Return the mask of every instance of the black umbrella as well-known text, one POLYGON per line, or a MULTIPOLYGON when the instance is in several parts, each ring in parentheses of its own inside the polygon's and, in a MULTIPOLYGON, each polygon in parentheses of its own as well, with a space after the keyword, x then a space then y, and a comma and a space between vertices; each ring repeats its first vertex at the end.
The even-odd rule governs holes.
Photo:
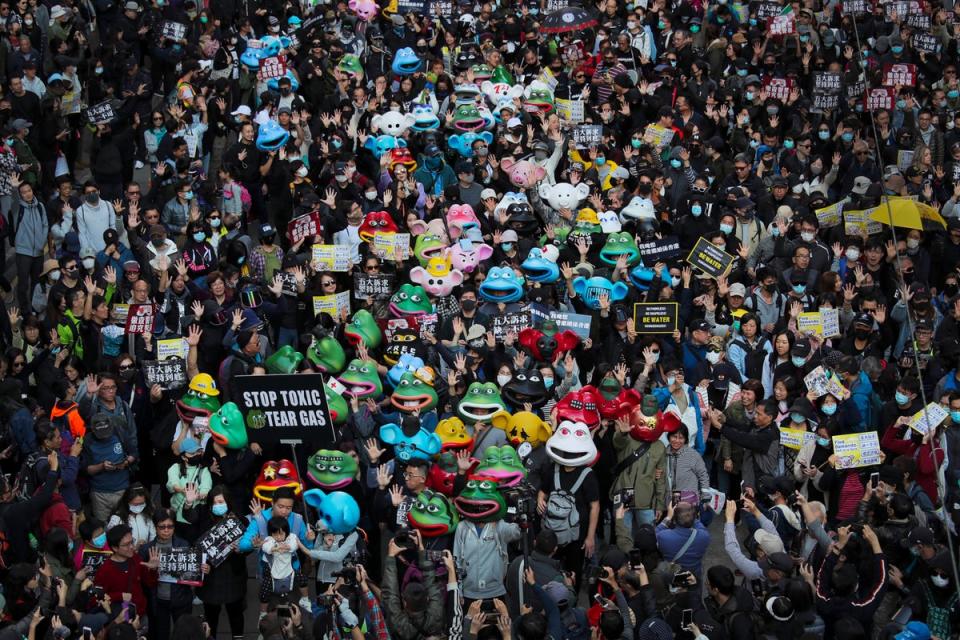
POLYGON ((559 33, 580 31, 597 26, 598 23, 592 12, 580 7, 569 7, 551 12, 543 21, 540 28, 542 32, 549 33, 559 33))

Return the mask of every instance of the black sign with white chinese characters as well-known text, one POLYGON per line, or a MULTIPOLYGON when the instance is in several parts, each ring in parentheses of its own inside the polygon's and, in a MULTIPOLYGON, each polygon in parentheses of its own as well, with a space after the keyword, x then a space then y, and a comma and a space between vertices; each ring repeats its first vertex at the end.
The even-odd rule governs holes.
POLYGON ((282 284, 282 294, 288 296, 292 297, 297 295, 297 279, 294 273, 286 271, 278 271, 275 275, 279 278, 282 284))
POLYGON ((825 110, 831 110, 839 107, 840 100, 840 96, 836 94, 823 94, 813 93, 812 100, 811 110, 815 112, 821 112, 825 110))
POLYGON ((453 13, 453 4, 452 0, 430 0, 429 5, 430 11, 430 15, 445 18, 450 18, 453 13))
POLYGON ((375 300, 385 300, 390 298, 393 292, 393 274, 387 274, 367 275, 365 274, 354 274, 354 297, 358 300, 364 300, 369 297, 375 300))
POLYGON ((869 0, 844 0, 842 3, 842 13, 845 15, 858 15, 866 13, 871 10, 872 6, 869 0))
POLYGON ((186 25, 179 22, 167 20, 163 24, 161 34, 163 39, 168 39, 178 41, 184 38, 186 34, 186 25))
POLYGON ((635 331, 642 334, 672 334, 678 327, 678 310, 679 304, 675 302, 659 303, 634 303, 634 315, 635 331))
POLYGON ((81 554, 81 567, 88 569, 88 577, 92 579, 99 567, 112 555, 112 551, 104 551, 93 549, 84 549, 81 554))
POLYGON ((164 390, 172 390, 181 388, 186 385, 187 380, 186 365, 183 359, 173 356, 161 361, 153 360, 146 360, 142 361, 144 377, 148 388, 156 384, 164 390))
POLYGON ((245 523, 238 518, 230 516, 214 526, 198 538, 195 544, 197 549, 205 555, 207 564, 213 567, 219 566, 231 553, 233 544, 241 539, 245 531, 245 523))
POLYGON ((828 95, 840 95, 842 87, 842 81, 841 74, 829 72, 817 72, 813 74, 813 90, 815 94, 818 93, 828 95))
POLYGON ((862 99, 866 90, 866 80, 858 79, 846 84, 846 95, 847 99, 862 99))
POLYGON ((556 323, 558 332, 568 329, 574 332, 582 339, 586 339, 590 337, 590 333, 592 317, 589 315, 557 311, 540 304, 531 304, 527 306, 535 326, 542 324, 543 320, 550 319, 556 323))
POLYGON ((925 31, 930 29, 932 23, 931 16, 923 13, 914 13, 907 15, 906 20, 907 24, 915 29, 923 30, 925 31))
POLYGON ((758 22, 765 21, 780 14, 784 8, 778 2, 756 2, 758 3, 753 3, 756 11, 756 18, 758 22))
POLYGON ((108 101, 103 101, 84 110, 84 116, 87 122, 94 125, 111 123, 116 117, 116 114, 110 102, 108 101))
POLYGON ((428 11, 428 0, 398 0, 397 5, 397 13, 401 14, 414 13, 420 15, 427 15, 428 11))
POLYGON ((234 377, 230 384, 231 397, 242 411, 249 436, 256 442, 274 442, 284 439, 297 439, 316 448, 335 448, 336 437, 322 385, 310 376, 291 374, 276 374, 267 376, 245 375, 234 377))
POLYGON ((689 264, 715 279, 725 275, 729 270, 735 258, 701 236, 687 258, 689 264))
POLYGON ((602 140, 602 125, 578 125, 573 131, 574 142, 578 145, 589 147, 596 146, 600 144, 602 140))
POLYGON ((168 550, 160 550, 158 573, 160 582, 172 583, 196 586, 201 586, 203 578, 202 568, 203 560, 203 554, 197 547, 173 547, 168 550))
POLYGON ((681 255, 681 250, 678 237, 674 236, 667 236, 667 237, 639 243, 638 248, 642 257, 644 264, 648 266, 652 266, 658 262, 663 262, 669 259, 681 255))
POLYGON ((521 311, 519 312, 509 313, 498 315, 493 317, 491 330, 497 342, 503 342, 504 338, 510 333, 518 334, 523 329, 532 327, 532 318, 529 311, 521 311))
POLYGON ((912 44, 914 49, 928 53, 939 53, 941 49, 942 45, 941 39, 929 33, 916 32, 912 37, 912 44))

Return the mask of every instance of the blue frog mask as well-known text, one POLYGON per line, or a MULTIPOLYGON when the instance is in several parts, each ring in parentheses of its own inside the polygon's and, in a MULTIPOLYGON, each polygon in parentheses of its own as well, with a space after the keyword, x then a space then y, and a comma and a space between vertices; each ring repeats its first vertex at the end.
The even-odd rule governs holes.
POLYGON ((442 440, 433 432, 437 422, 436 414, 431 412, 418 418, 412 416, 404 420, 404 427, 394 423, 389 423, 380 427, 379 437, 385 443, 393 446, 397 459, 403 462, 408 462, 414 460, 428 460, 439 453, 442 447, 442 440))
POLYGON ((534 247, 530 251, 526 259, 521 265, 522 270, 528 279, 534 282, 545 283, 552 283, 557 281, 560 276, 560 270, 556 263, 556 257, 552 260, 548 258, 549 253, 557 254, 556 249, 553 247, 553 252, 547 251, 547 256, 541 248, 534 247))
POLYGON ((274 151, 280 148, 286 144, 290 136, 289 132, 284 129, 274 120, 269 120, 260 126, 257 136, 256 143, 256 147, 262 151, 274 151))
POLYGON ((574 279, 573 284, 574 290, 577 294, 590 309, 600 310, 600 299, 603 294, 607 294, 610 305, 625 298, 629 291, 628 286, 622 282, 613 283, 605 277, 592 277, 588 279, 581 276, 574 279))
POLYGON ((407 144, 405 139, 386 134, 378 136, 372 136, 368 137, 364 146, 374 154, 378 159, 386 153, 395 148, 405 148, 407 144))
POLYGON ((347 534, 356 529, 360 516, 360 510, 356 501, 350 494, 340 491, 326 493, 320 489, 310 489, 303 493, 304 502, 317 510, 319 519, 323 528, 328 532, 340 535, 347 534))
POLYGON ((416 54, 412 48, 405 47, 398 50, 395 55, 391 67, 393 72, 398 75, 410 75, 420 70, 423 64, 423 62, 416 54))
POLYGON ((509 267, 495 267, 490 269, 485 279, 481 284, 478 291, 481 298, 487 301, 497 303, 510 303, 519 301, 523 296, 524 292, 522 279, 509 267))
POLYGON ((447 140, 448 147, 455 151, 461 156, 465 158, 471 158, 475 155, 472 146, 475 141, 482 140, 489 145, 493 142, 493 134, 487 130, 482 132, 468 132, 461 134, 457 134, 450 136, 447 140))

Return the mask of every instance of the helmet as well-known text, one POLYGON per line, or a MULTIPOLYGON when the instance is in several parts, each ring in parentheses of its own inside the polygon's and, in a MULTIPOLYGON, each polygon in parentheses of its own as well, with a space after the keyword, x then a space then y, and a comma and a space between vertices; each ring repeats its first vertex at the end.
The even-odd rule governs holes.
POLYGON ((199 373, 190 380, 189 389, 190 389, 199 393, 203 393, 209 396, 218 396, 219 392, 213 379, 209 374, 203 373, 199 373))

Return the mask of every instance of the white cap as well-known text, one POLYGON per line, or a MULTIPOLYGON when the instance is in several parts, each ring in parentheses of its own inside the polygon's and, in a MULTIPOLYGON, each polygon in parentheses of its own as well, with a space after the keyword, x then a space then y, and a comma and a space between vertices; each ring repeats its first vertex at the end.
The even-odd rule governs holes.
POLYGON ((513 128, 522 126, 522 122, 518 117, 513 117, 508 120, 507 124, 507 128, 513 128))
POLYGON ((543 258, 551 262, 556 263, 559 258, 559 251, 556 246, 550 244, 546 244, 541 249, 541 254, 543 258))
POLYGON ((511 229, 508 229, 501 234, 501 242, 517 242, 519 238, 517 232, 511 229))
POLYGON ((480 199, 483 200, 490 198, 496 198, 496 191, 491 188, 486 188, 481 191, 480 199))
POLYGON ((54 20, 67 14, 66 10, 60 5, 56 5, 52 7, 50 15, 54 20))
POLYGON ((239 115, 252 116, 252 111, 250 107, 246 105, 241 105, 235 110, 230 114, 235 116, 239 115))
POLYGON ((729 286, 729 295, 734 296, 745 297, 746 291, 745 286, 741 283, 735 283, 729 286))

